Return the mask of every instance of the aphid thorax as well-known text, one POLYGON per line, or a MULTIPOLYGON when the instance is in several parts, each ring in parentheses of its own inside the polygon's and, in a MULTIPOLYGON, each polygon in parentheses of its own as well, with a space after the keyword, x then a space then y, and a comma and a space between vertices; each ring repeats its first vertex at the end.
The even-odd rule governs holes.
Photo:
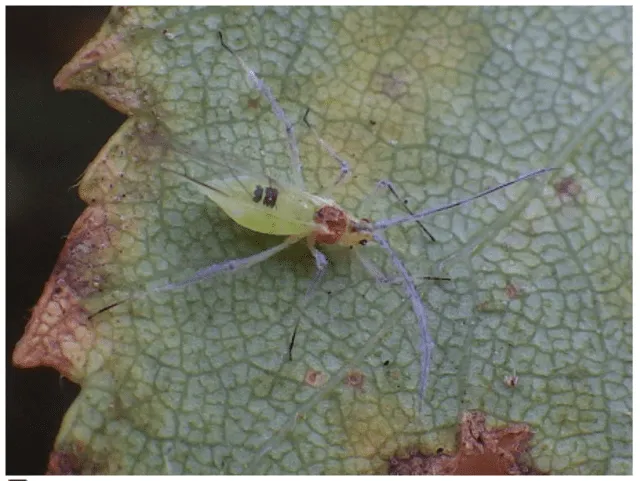
POLYGON ((358 227, 368 220, 364 219, 359 220, 336 205, 325 205, 314 213, 314 222, 320 227, 311 234, 315 242, 321 244, 336 244, 350 247, 358 245, 364 245, 373 239, 371 233, 358 227))

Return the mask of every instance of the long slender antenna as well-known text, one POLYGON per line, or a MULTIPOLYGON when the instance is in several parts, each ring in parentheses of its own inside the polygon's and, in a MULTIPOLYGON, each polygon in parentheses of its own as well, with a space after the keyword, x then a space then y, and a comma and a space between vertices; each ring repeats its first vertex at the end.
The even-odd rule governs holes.
MULTIPOLYGON (((390 192, 396 199, 404 208, 410 215, 416 215, 406 204, 400 197, 396 191, 392 183, 388 181, 381 181, 381 185, 386 186, 390 192)), ((420 221, 415 221, 420 227, 423 232, 430 238, 432 242, 436 242, 436 240, 432 234, 428 230, 420 221)))
POLYGON ((432 214, 440 212, 469 203, 474 200, 492 193, 524 180, 534 177, 553 170, 559 170, 559 168, 544 168, 521 175, 517 178, 486 190, 467 198, 447 204, 433 208, 422 210, 413 215, 399 217, 395 217, 373 223, 373 231, 379 231, 384 230, 392 226, 418 220, 432 214))

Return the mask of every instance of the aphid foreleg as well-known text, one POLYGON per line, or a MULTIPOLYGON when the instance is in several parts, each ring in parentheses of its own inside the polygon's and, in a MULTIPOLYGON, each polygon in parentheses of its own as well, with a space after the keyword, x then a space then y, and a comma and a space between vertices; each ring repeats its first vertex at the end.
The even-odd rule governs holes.
POLYGON ((364 256, 360 251, 362 249, 353 249, 353 251, 360 262, 367 272, 374 278, 377 283, 382 284, 388 284, 392 283, 392 279, 388 277, 371 261, 364 256))
POLYGON ((434 347, 434 343, 430 335, 428 328, 428 323, 427 312, 418 292, 414 281, 401 260, 389 245, 385 237, 380 234, 374 232, 373 237, 376 242, 389 253, 393 264, 401 275, 407 293, 411 301, 413 310, 418 320, 420 332, 422 354, 419 387, 419 397, 418 412, 421 412, 422 407, 427 384, 431 360, 431 353, 434 347))
POLYGON ((289 146, 292 167, 294 175, 293 176, 294 183, 300 188, 304 189, 304 182, 302 174, 302 165, 300 159, 299 152, 292 122, 289 120, 284 111, 277 101, 269 86, 262 80, 257 75, 253 70, 251 70, 241 57, 237 54, 225 43, 221 32, 218 33, 222 46, 235 57, 239 64, 245 72, 252 86, 260 92, 266 100, 270 103, 272 111, 277 118, 284 124, 289 146))
POLYGON ((343 181, 346 179, 351 170, 349 162, 340 157, 338 153, 324 140, 319 135, 314 127, 308 121, 309 108, 307 108, 303 117, 303 120, 306 125, 313 133, 317 141, 321 146, 340 166, 340 172, 335 182, 325 187, 319 195, 324 196, 330 196, 333 189, 343 181))
MULTIPOLYGON (((391 181, 386 180, 382 180, 377 183, 376 190, 381 187, 386 187, 388 190, 394 197, 404 208, 410 215, 416 215, 412 211, 400 197, 394 187, 391 181)), ((426 228, 420 221, 416 221, 424 233, 434 242, 436 241, 434 237, 426 228)))

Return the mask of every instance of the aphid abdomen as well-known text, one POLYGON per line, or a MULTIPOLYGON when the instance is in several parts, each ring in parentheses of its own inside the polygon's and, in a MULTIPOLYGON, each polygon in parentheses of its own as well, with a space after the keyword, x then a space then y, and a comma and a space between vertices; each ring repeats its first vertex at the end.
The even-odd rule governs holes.
POLYGON ((186 180, 214 202, 236 223, 253 231, 266 234, 287 236, 308 235, 317 227, 313 221, 313 214, 317 208, 318 199, 305 192, 273 185, 273 181, 265 177, 242 175, 202 182, 175 172, 173 172, 186 180))

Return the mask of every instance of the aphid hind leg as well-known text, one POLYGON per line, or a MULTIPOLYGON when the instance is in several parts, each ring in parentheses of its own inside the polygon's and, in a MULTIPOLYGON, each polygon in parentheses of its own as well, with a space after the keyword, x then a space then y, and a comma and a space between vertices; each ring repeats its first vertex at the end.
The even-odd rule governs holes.
POLYGON ((300 236, 290 236, 283 242, 275 246, 250 256, 242 258, 233 259, 218 263, 213 264, 205 268, 199 270, 193 275, 185 280, 173 283, 168 283, 162 286, 152 289, 156 292, 163 292, 185 287, 210 278, 218 274, 226 272, 235 272, 252 266, 266 260, 299 240, 300 236))
POLYGON ((275 246, 250 256, 242 258, 233 259, 211 265, 198 271, 190 277, 184 280, 176 282, 172 282, 137 293, 126 298, 112 303, 96 311, 89 315, 89 319, 114 308, 127 302, 143 298, 150 292, 163 292, 175 290, 189 286, 213 277, 222 273, 239 271, 257 264, 266 260, 296 242, 300 240, 300 236, 290 236, 283 242, 275 246))
POLYGON ((340 157, 336 151, 323 139, 319 135, 314 127, 308 121, 309 108, 307 108, 303 117, 303 120, 305 124, 311 131, 320 145, 340 166, 340 173, 334 183, 324 187, 320 195, 325 196, 330 196, 333 189, 334 188, 344 181, 351 172, 350 165, 348 161, 340 157))
POLYGON ((289 146, 292 169, 293 169, 293 180, 296 185, 304 190, 304 182, 302 174, 302 165, 300 159, 299 150, 295 136, 293 123, 288 118, 268 85, 261 79, 257 75, 253 70, 249 68, 242 58, 229 47, 224 41, 222 32, 218 32, 221 44, 227 51, 231 53, 245 72, 252 86, 259 91, 262 95, 270 104, 272 111, 278 120, 284 124, 286 134, 289 146))

